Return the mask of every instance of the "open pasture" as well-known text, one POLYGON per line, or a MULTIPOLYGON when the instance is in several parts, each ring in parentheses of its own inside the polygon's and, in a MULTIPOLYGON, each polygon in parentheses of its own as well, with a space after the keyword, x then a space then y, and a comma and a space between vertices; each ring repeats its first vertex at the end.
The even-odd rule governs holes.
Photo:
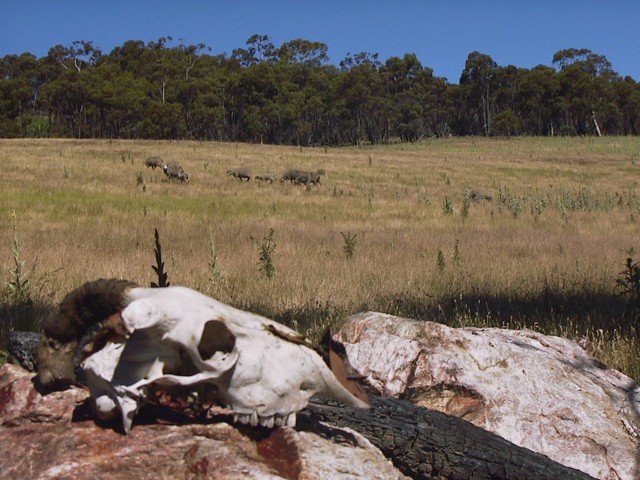
POLYGON ((21 328, 37 319, 35 304, 46 309, 82 282, 102 277, 122 277, 147 285, 154 280, 154 227, 158 230, 170 283, 192 287, 235 306, 265 314, 316 336, 326 325, 336 325, 351 312, 373 310, 456 325, 527 327, 589 341, 599 359, 640 379, 640 367, 637 316, 616 285, 629 255, 640 258, 640 139, 631 137, 599 138, 535 138, 501 139, 455 138, 408 144, 335 148, 305 148, 226 143, 101 140, 0 140, 0 214, 3 323, 21 328), (248 168, 252 174, 275 173, 278 177, 288 169, 324 170, 320 186, 241 181, 226 174, 228 168, 248 168), (14 211, 24 272, 31 280, 30 305, 13 305, 8 285, 14 265, 14 211), (169 183, 161 170, 144 167, 145 158, 156 155, 167 161, 179 161, 190 176, 190 183, 169 183), (259 251, 272 228, 275 247, 269 257, 276 275, 266 279, 259 251), (465 202, 466 193, 475 187, 492 191, 493 201, 465 202))

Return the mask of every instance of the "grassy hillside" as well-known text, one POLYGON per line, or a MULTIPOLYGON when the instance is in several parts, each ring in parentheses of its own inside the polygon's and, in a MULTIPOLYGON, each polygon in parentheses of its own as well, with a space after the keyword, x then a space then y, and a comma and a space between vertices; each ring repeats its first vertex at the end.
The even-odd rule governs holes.
POLYGON ((147 286, 154 279, 153 232, 157 227, 171 284, 189 286, 239 307, 257 311, 315 335, 327 324, 336 325, 348 314, 367 309, 458 325, 487 325, 524 326, 573 338, 589 337, 599 359, 640 379, 639 341, 632 306, 616 286, 628 255, 640 258, 640 138, 610 138, 524 138, 509 140, 466 138, 361 148, 304 148, 196 142, 33 140, 0 140, 0 257, 4 324, 15 323, 17 329, 35 325, 41 313, 82 282, 102 277, 123 277, 147 286), (282 173, 288 168, 325 171, 320 187, 240 182, 226 174, 227 169, 246 166, 254 173, 282 173), (14 265, 13 232, 14 212, 25 275, 31 279, 30 301, 16 306, 8 287, 14 265), (152 154, 180 162, 191 176, 190 184, 168 183, 162 171, 145 168, 142 162, 152 154), (259 248, 272 228, 275 247, 271 256, 276 275, 268 280, 260 272, 259 248), (464 193, 478 186, 494 192, 494 202, 468 203, 464 193), (212 242, 218 270, 211 272, 212 242))

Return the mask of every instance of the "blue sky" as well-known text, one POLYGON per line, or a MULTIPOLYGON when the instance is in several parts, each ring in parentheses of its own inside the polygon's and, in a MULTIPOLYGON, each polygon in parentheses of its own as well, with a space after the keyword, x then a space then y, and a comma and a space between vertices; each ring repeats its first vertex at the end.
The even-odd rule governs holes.
POLYGON ((365 1, 357 0, 239 1, 91 0, 0 0, 0 56, 28 51, 41 57, 55 44, 69 45, 73 40, 89 40, 106 52, 128 40, 154 41, 163 36, 170 36, 188 43, 204 43, 211 47, 213 53, 230 52, 235 48, 244 46, 246 39, 254 33, 268 34, 276 45, 295 38, 322 41, 328 45, 330 60, 336 64, 349 52, 378 52, 382 60, 412 52, 437 75, 447 77, 450 82, 457 83, 468 54, 475 50, 488 54, 500 65, 513 65, 529 68, 539 64, 551 65, 553 53, 564 48, 587 48, 608 58, 617 72, 640 81, 640 0, 573 0, 539 1, 511 0, 365 1))

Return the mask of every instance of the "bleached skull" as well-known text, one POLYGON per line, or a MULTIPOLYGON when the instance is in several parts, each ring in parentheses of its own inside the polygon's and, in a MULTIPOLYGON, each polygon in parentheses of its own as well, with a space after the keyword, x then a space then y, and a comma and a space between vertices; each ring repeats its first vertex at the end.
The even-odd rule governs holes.
POLYGON ((253 425, 295 425, 296 413, 305 407, 310 397, 317 394, 367 409, 367 403, 351 394, 336 378, 318 354, 310 348, 307 340, 297 332, 269 319, 231 307, 185 287, 170 287, 161 289, 133 288, 127 292, 128 304, 121 313, 122 324, 129 337, 123 342, 108 343, 100 350, 88 357, 81 365, 99 417, 106 418, 121 413, 125 432, 129 432, 135 414, 144 401, 150 387, 168 387, 193 388, 197 385, 209 385, 217 391, 218 398, 232 410, 236 421, 253 425))

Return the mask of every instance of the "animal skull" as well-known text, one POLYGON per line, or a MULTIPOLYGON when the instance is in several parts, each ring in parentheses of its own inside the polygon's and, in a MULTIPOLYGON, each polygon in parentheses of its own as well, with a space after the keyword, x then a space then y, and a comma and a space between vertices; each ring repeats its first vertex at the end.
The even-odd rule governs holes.
POLYGON ((338 400, 353 406, 368 408, 368 404, 350 393, 336 378, 318 354, 310 348, 307 340, 295 331, 269 319, 231 307, 185 287, 171 287, 159 289, 132 288, 127 293, 129 303, 121 313, 121 322, 128 336, 124 342, 109 342, 100 350, 85 359, 81 366, 100 418, 109 418, 121 413, 125 432, 130 431, 134 416, 146 398, 149 387, 193 389, 195 385, 207 385, 217 392, 217 398, 233 411, 235 421, 256 426, 295 425, 296 413, 305 407, 310 397, 317 394, 338 400))

